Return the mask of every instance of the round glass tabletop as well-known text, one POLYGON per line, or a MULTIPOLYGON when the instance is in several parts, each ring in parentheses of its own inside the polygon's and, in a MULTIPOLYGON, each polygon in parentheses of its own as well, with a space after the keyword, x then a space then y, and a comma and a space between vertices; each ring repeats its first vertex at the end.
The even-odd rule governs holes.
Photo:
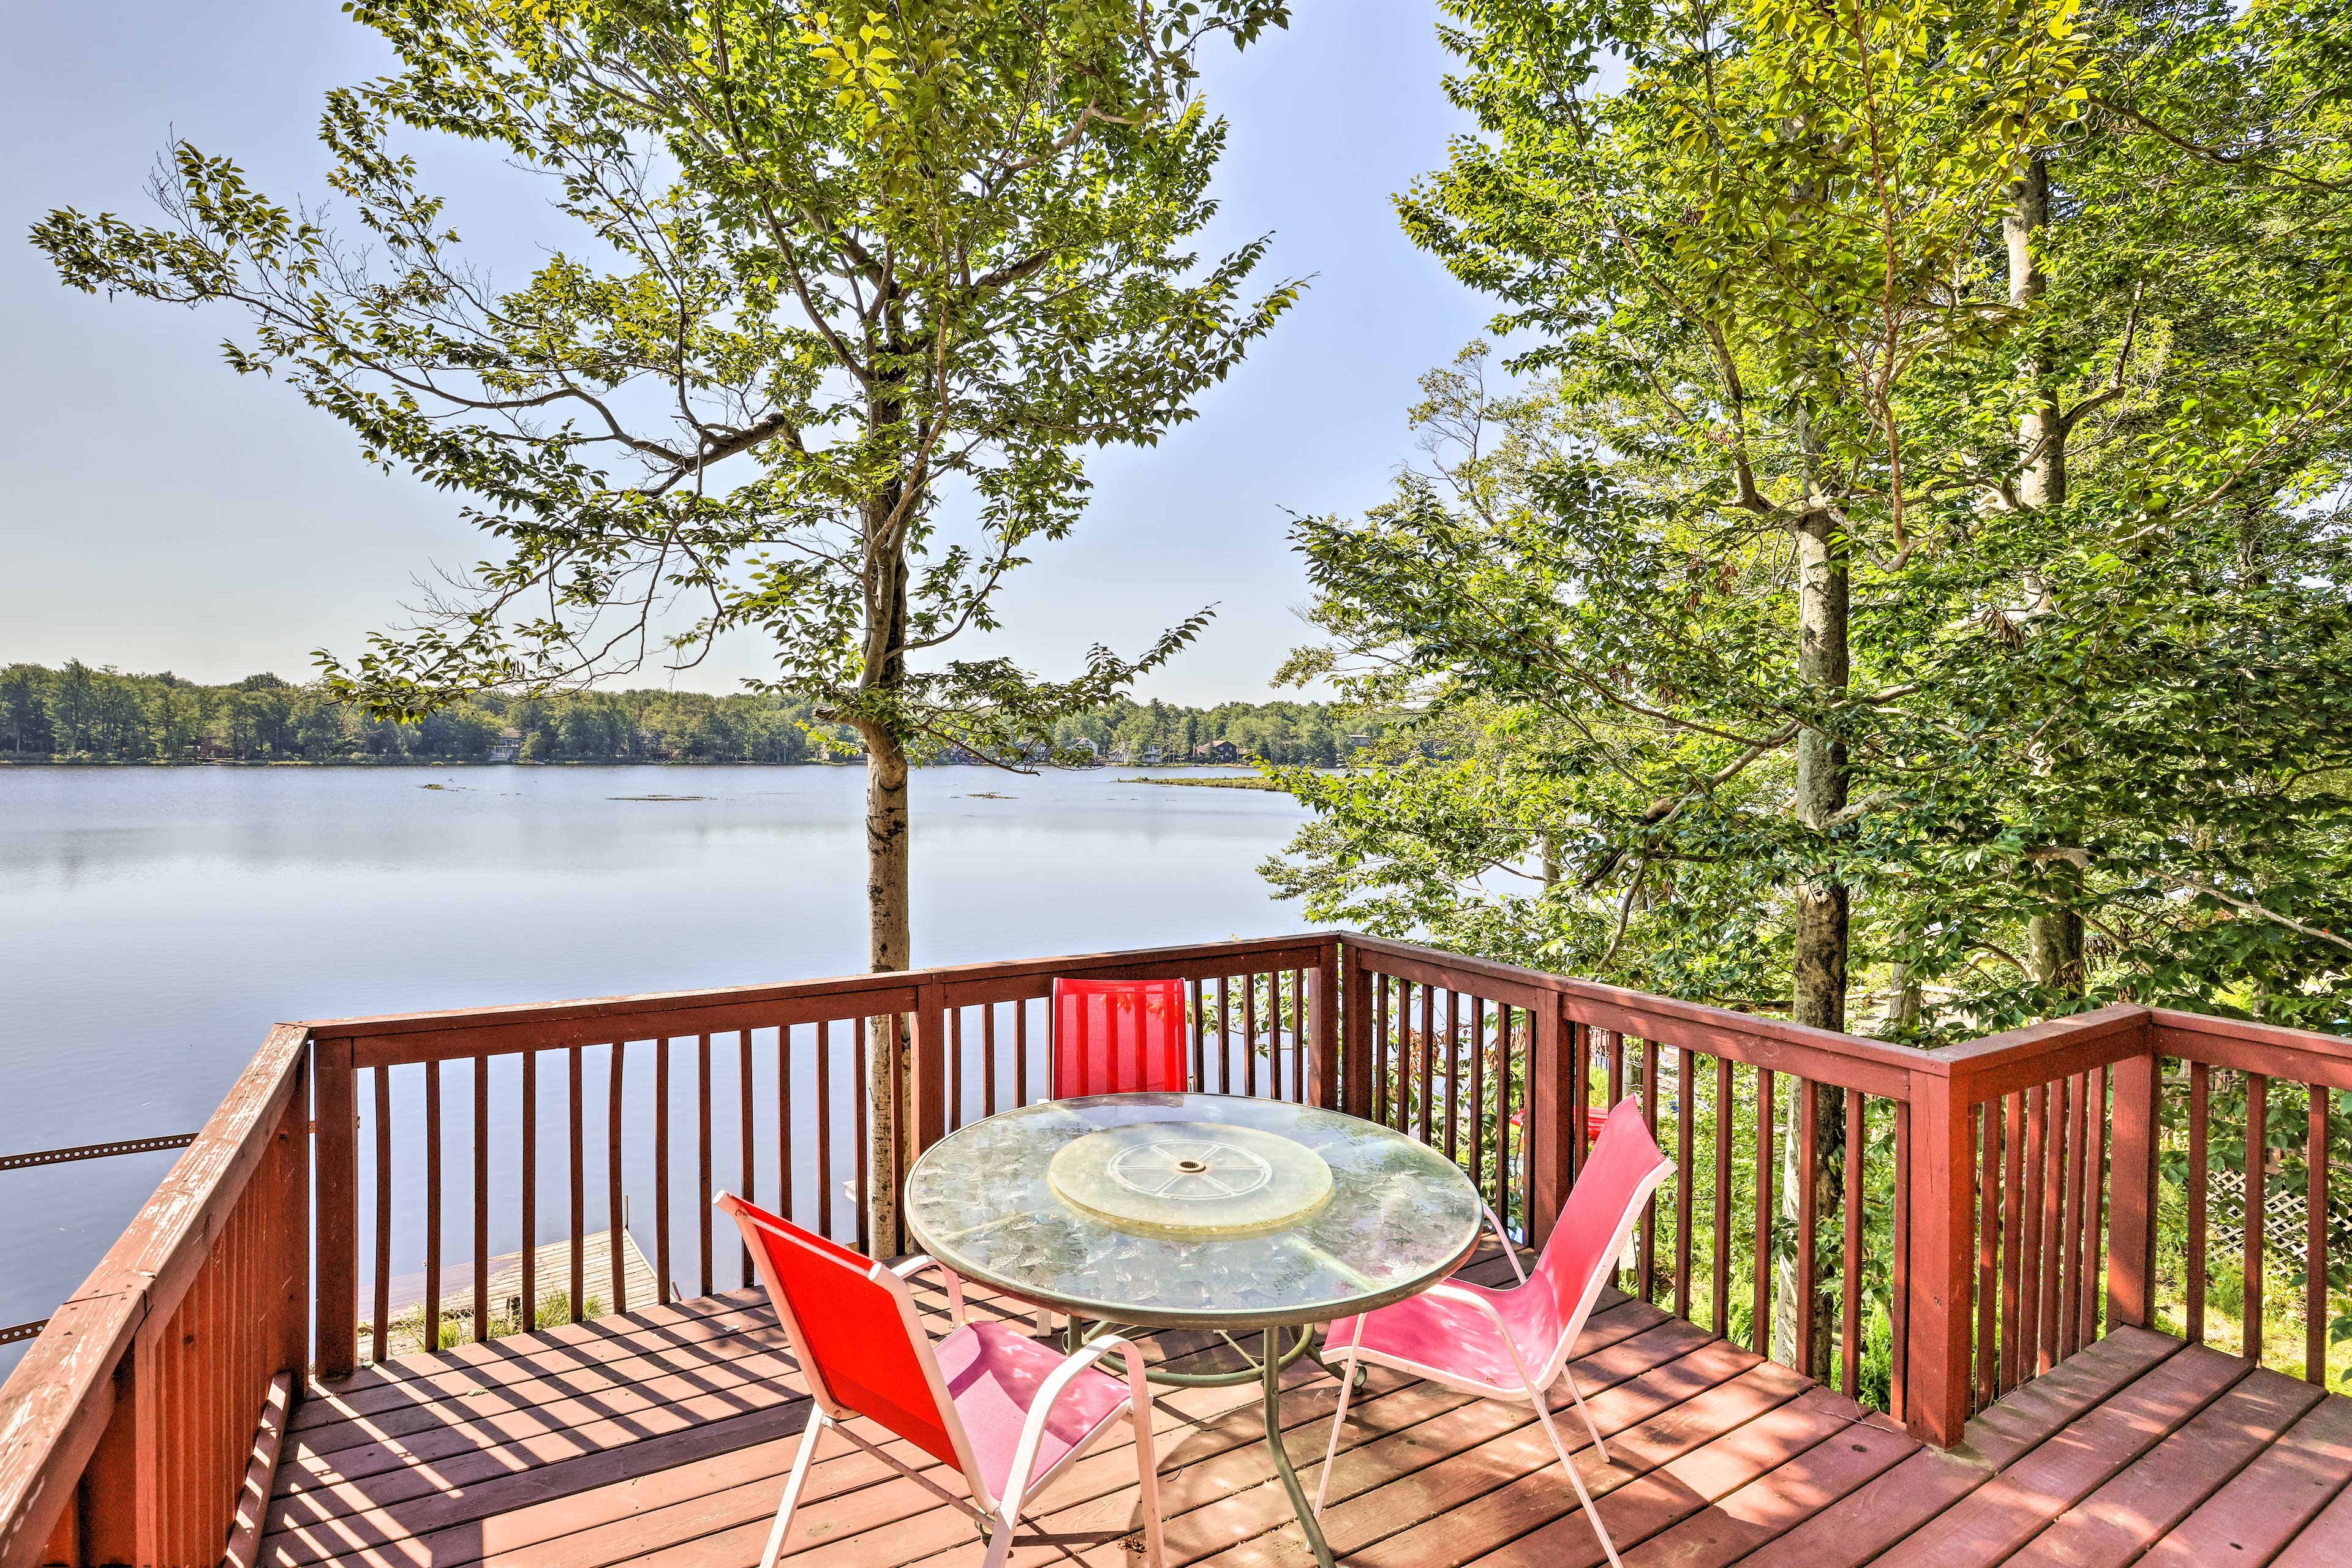
POLYGON ((1043 1306, 1140 1327, 1267 1328, 1321 1322, 1406 1298, 1456 1269, 1476 1245, 1483 1215, 1468 1178, 1442 1154, 1400 1133, 1344 1114, 1276 1101, 1199 1094, 1130 1094, 1052 1101, 1008 1111, 960 1129, 926 1152, 908 1173, 905 1216, 917 1246, 960 1273, 1043 1306))

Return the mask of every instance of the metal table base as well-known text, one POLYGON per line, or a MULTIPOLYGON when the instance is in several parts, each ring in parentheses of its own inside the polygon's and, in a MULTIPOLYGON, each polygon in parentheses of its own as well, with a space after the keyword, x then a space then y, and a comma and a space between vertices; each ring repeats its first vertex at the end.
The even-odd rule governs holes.
MULTIPOLYGON (((1263 1417, 1266 1441, 1277 1477, 1288 1497, 1318 1568, 1335 1568, 1334 1562, 1283 1442, 1279 1406, 1281 1373, 1305 1355, 1336 1381, 1340 1375, 1314 1347, 1315 1328, 1300 1326, 1296 1342, 1283 1348, 1278 1327, 1262 1330, 1259 1353, 1253 1358, 1230 1333, 1218 1334, 1241 1355, 1245 1364, 1242 1370, 1216 1373, 1185 1373, 1147 1368, 1146 1380, 1157 1384, 1194 1387, 1230 1386, 1254 1380, 1261 1383, 1263 1417)), ((1087 1338, 1114 1325, 1097 1324, 1083 1332, 1074 1319, 1064 1331, 1066 1348, 1075 1351, 1087 1338)), ((1360 1388, 1366 1371, 1359 1366, 1355 1375, 1360 1388)), ((1104 1363, 1116 1363, 1119 1358, 1108 1355, 1104 1363)))

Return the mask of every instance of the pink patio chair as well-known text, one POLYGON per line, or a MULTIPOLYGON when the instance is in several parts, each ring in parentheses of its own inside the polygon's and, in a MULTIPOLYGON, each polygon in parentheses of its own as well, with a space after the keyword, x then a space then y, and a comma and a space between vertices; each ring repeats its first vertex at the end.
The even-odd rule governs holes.
MULTIPOLYGON (((1185 1092, 1191 1088, 1184 984, 1181 980, 1090 980, 1056 977, 1053 986, 1051 1096, 1055 1099, 1131 1092, 1185 1092)), ((1040 1306, 1035 1312, 1035 1331, 1043 1335, 1069 1321, 1062 1314, 1040 1306)))
POLYGON ((1091 980, 1055 978, 1053 993, 1053 1096, 1057 1099, 1114 1093, 1185 1091, 1191 1088, 1184 984, 1181 980, 1091 980))
POLYGON ((769 1298, 801 1363, 814 1404, 761 1560, 761 1568, 775 1568, 822 1437, 835 1431, 972 1516, 987 1541, 986 1568, 1002 1568, 1024 1503, 1048 1487, 1076 1457, 1126 1418, 1133 1426, 1148 1564, 1161 1568, 1164 1558, 1149 1394, 1140 1354, 1126 1354, 1127 1377, 1114 1378, 1092 1363, 1128 1342, 1106 1334, 1066 1356, 998 1322, 967 1322, 960 1280, 946 1276, 955 1329, 934 1345, 919 1323, 908 1279, 934 1264, 920 1255, 892 1268, 854 1252, 724 1192, 714 1202, 738 1223, 769 1298), (905 1464, 848 1424, 859 1415, 934 1458, 961 1479, 963 1497, 905 1464))
POLYGON ((1325 1351, 1345 1344, 1339 1402, 1314 1507, 1321 1513, 1360 1361, 1385 1365, 1460 1391, 1531 1405, 1612 1565, 1620 1564, 1616 1550, 1551 1418, 1545 1391, 1561 1376, 1604 1464, 1608 1449, 1566 1365, 1594 1302, 1652 1192, 1672 1169, 1644 1125, 1639 1100, 1629 1097, 1611 1111, 1531 1276, 1509 1289, 1447 1281, 1407 1300, 1329 1325, 1325 1351))

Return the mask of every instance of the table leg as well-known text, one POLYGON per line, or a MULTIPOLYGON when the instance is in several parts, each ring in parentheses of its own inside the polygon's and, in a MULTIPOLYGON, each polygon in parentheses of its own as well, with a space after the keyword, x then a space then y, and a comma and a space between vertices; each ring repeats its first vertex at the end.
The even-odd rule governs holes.
POLYGON ((1263 1402, 1265 1437, 1277 1476, 1286 1492, 1318 1568, 1334 1568, 1333 1559, 1290 1461, 1284 1443, 1279 1407, 1281 1367, 1278 1330, 1267 1329, 1261 1354, 1263 1402))

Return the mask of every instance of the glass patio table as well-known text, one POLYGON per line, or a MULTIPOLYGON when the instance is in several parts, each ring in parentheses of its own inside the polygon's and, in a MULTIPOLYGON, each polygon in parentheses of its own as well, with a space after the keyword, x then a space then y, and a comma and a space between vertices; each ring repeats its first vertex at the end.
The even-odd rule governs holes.
POLYGON ((1318 1564, 1332 1562, 1281 1442, 1277 1403, 1281 1368, 1310 1345, 1313 1326, 1407 1299, 1456 1270, 1476 1247, 1484 1213, 1468 1177, 1441 1153, 1396 1131, 1345 1114, 1278 1101, 1205 1094, 1124 1094, 1053 1101, 1006 1111, 960 1129, 924 1152, 908 1174, 904 1214, 915 1244, 958 1273, 1032 1304, 1108 1323, 1264 1335, 1251 1369, 1227 1376, 1153 1373, 1156 1382, 1260 1380, 1270 1454, 1318 1564), (1286 1327, 1302 1331, 1286 1352, 1278 1336, 1286 1327))

